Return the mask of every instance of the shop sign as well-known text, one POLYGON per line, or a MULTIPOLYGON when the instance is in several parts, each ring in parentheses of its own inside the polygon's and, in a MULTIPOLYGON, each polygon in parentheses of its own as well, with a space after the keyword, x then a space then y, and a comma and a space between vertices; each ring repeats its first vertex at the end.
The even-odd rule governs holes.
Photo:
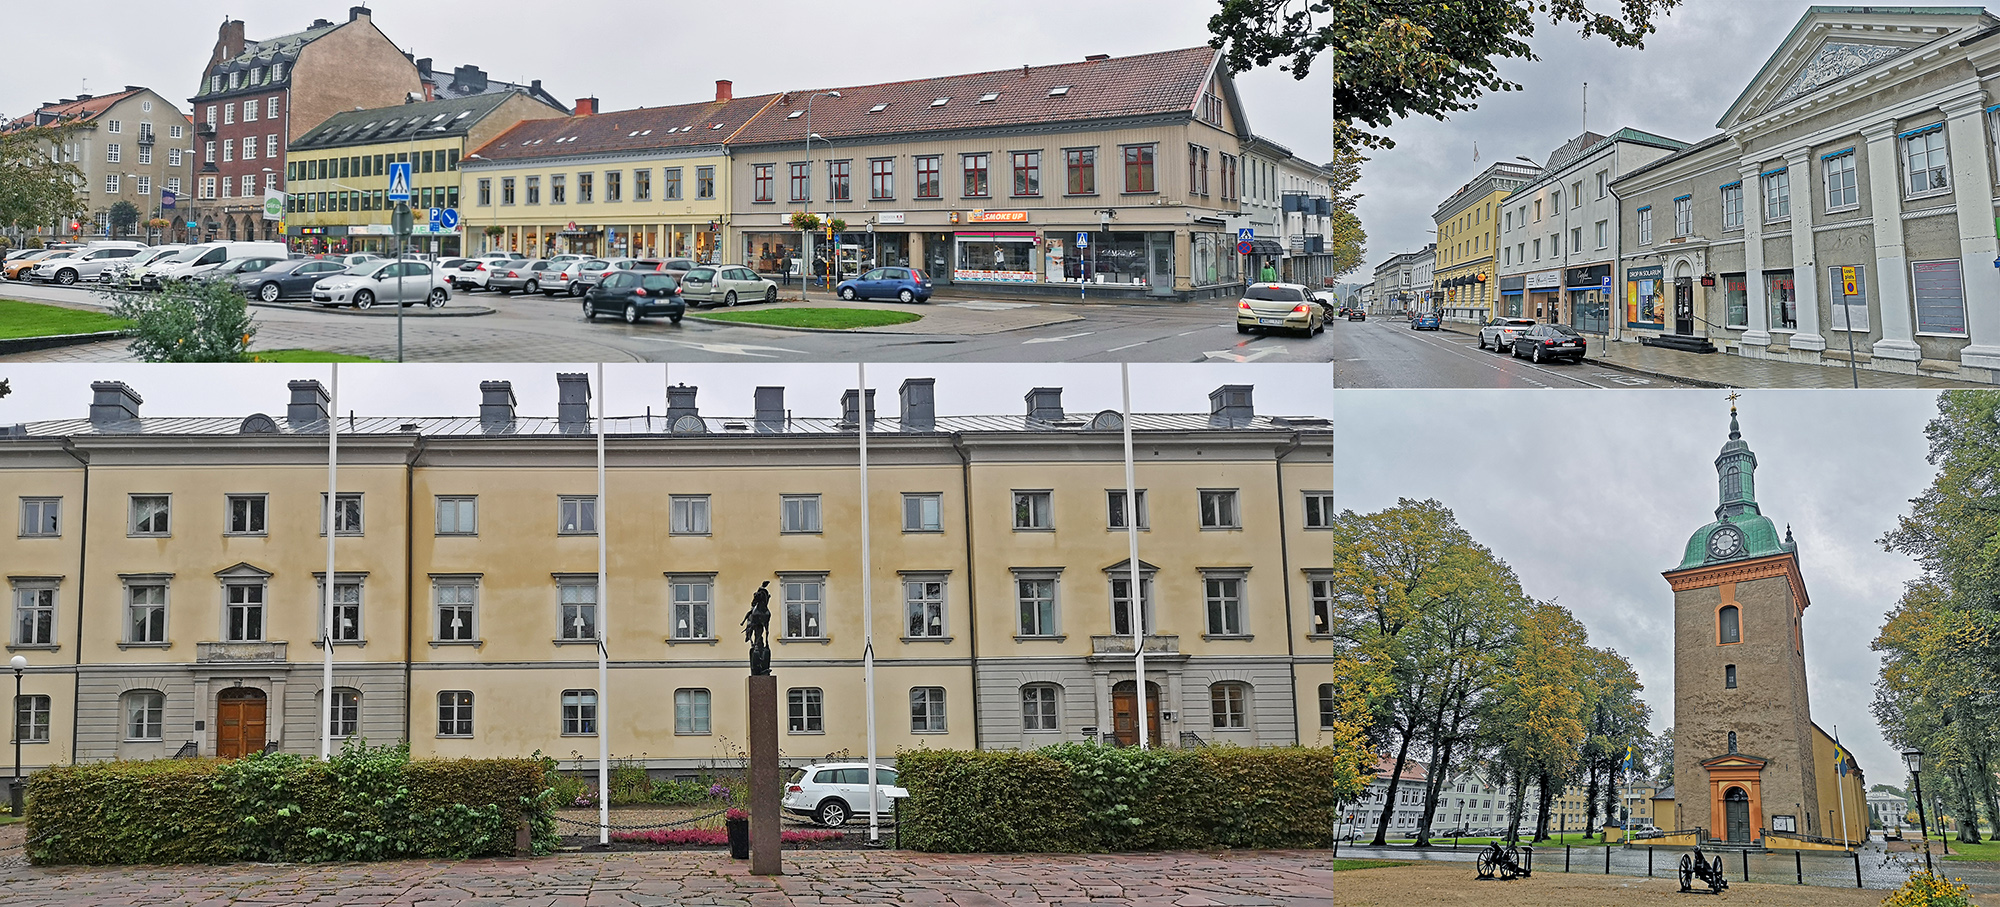
POLYGON ((1550 290, 1560 288, 1562 276, 1561 271, 1548 271, 1526 275, 1525 288, 1532 290, 1550 290))
POLYGON ((996 211, 974 210, 967 220, 972 223, 1026 223, 1029 219, 1027 211, 996 211))
POLYGON ((975 270, 954 270, 953 275, 956 281, 973 281, 1031 283, 1036 282, 1037 276, 1033 271, 997 271, 975 270))
POLYGON ((1610 264, 1567 269, 1567 286, 1574 288, 1588 289, 1595 288, 1605 285, 1610 276, 1610 264))
POLYGON ((1648 266, 1650 267, 1628 268, 1625 275, 1627 281, 1652 280, 1659 280, 1664 278, 1664 266, 1648 266))
POLYGON ((906 224, 906 214, 901 212, 883 213, 877 215, 875 223, 885 225, 899 225, 906 224))

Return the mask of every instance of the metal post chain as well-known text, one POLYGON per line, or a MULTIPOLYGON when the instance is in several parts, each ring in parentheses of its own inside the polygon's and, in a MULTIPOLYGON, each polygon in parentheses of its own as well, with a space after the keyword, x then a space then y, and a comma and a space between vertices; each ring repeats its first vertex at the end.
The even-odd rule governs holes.
POLYGON ((1851 852, 1854 867, 1856 884, 1857 889, 1863 888, 1861 867, 1860 863, 1858 850, 1851 852))
POLYGON ((1565 863, 1564 872, 1567 873, 1571 871, 1571 846, 1565 843, 1565 863))
POLYGON ((666 823, 635 825, 622 825, 611 823, 586 822, 557 815, 552 817, 555 821, 579 827, 593 829, 605 828, 624 831, 635 831, 661 829, 686 826, 725 814, 729 810, 725 809, 688 819, 666 823))
POLYGON ((1748 882, 1750 879, 1748 861, 1748 851, 1740 851, 1743 877, 1743 881, 1748 882))

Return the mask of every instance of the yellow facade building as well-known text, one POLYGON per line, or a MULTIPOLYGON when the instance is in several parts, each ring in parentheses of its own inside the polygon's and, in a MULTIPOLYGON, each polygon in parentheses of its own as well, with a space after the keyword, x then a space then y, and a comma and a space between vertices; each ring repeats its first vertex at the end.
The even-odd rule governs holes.
POLYGON ((1437 228, 1436 260, 1433 271, 1438 310, 1444 319, 1479 324, 1492 317, 1499 296, 1498 253, 1502 223, 1500 205, 1513 192, 1535 178, 1541 169, 1531 164, 1504 161, 1493 164, 1446 199, 1432 215, 1437 228))

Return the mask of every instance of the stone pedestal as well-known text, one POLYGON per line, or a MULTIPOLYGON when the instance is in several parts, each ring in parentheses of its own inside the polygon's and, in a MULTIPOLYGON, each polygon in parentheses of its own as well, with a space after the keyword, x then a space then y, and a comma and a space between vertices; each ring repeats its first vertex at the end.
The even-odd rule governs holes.
POLYGON ((776 679, 774 675, 754 675, 747 678, 751 857, 751 874, 768 876, 782 875, 779 746, 778 723, 779 703, 776 679))

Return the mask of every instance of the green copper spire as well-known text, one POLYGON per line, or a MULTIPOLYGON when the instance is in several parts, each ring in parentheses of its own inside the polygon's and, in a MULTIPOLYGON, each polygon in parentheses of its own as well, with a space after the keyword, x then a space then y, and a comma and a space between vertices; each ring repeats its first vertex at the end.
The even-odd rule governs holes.
POLYGON ((1782 540, 1773 522, 1762 514, 1755 496, 1756 456, 1743 439, 1737 402, 1741 395, 1731 394, 1729 438, 1714 461, 1718 484, 1718 505, 1714 512, 1716 520, 1698 530, 1689 538, 1679 570, 1722 562, 1769 556, 1796 550, 1788 533, 1782 540))

